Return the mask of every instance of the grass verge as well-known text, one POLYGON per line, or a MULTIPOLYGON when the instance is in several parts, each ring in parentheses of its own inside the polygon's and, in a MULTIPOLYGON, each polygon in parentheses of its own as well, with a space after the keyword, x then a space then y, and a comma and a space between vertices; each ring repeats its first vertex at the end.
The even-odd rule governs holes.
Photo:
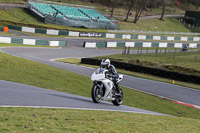
POLYGON ((168 133, 174 132, 179 133, 197 133, 200 129, 199 124, 200 126, 200 120, 194 119, 183 118, 162 116, 146 115, 142 114, 124 113, 117 112, 95 111, 89 111, 57 109, 43 109, 21 108, 1 108, 0 119, 0 132, 44 132, 104 132, 126 132, 143 133, 150 132, 159 133, 163 132, 168 133))
MULTIPOLYGON (((25 44, 12 44, 13 43, 9 44, 9 43, 0 43, 0 49, 1 47, 49 47, 49 48, 53 48, 54 47, 44 46, 44 45, 25 45, 25 44)), ((55 47, 54 48, 55 48, 55 47)))
POLYGON ((0 0, 0 3, 5 3, 12 4, 10 3, 18 4, 22 4, 28 1, 26 0, 0 0))
POLYGON ((0 32, 0 35, 5 35, 14 36, 18 36, 16 34, 9 32, 0 32))
MULTIPOLYGON (((43 64, 16 57, 2 53, 0 51, 0 79, 5 80, 26 84, 53 90, 60 91, 73 94, 89 97, 91 93, 92 81, 87 77, 67 71, 66 71, 53 67, 43 64)), ((163 99, 136 91, 127 88, 123 88, 125 97, 123 104, 144 109, 162 113, 171 115, 176 116, 193 118, 198 119, 200 118, 200 110, 193 108, 176 104, 168 100, 163 99)))

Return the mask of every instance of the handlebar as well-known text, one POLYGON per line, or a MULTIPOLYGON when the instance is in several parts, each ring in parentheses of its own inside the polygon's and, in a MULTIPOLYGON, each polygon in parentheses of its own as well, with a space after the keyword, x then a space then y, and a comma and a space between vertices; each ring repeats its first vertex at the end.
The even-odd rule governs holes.
POLYGON ((105 78, 107 78, 111 80, 113 80, 115 77, 115 75, 107 73, 105 73, 105 78))

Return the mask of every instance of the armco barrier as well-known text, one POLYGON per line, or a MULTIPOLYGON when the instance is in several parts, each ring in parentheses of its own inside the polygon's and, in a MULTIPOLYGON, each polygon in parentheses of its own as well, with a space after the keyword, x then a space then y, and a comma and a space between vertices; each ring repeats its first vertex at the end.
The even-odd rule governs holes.
POLYGON ((184 43, 168 42, 84 42, 83 47, 88 48, 104 48, 102 47, 108 48, 125 47, 125 46, 128 47, 143 47, 148 48, 149 46, 149 48, 153 47, 157 48, 155 47, 162 48, 183 48, 185 44, 186 45, 188 46, 186 47, 193 48, 200 48, 200 42, 198 43, 184 43))
MULTIPOLYGON (((123 69, 127 70, 141 73, 148 74, 164 78, 173 79, 171 80, 176 80, 184 82, 192 83, 196 84, 200 84, 200 76, 191 75, 187 74, 184 74, 176 72, 169 71, 155 68, 153 68, 142 66, 126 63, 115 61, 111 61, 112 64, 117 68, 123 69)), ((97 65, 100 66, 101 60, 90 58, 82 58, 81 61, 81 63, 93 65, 97 65)))
POLYGON ((66 46, 67 44, 67 42, 65 41, 51 41, 47 40, 33 39, 24 39, 12 37, 0 37, 0 43, 9 43, 18 44, 33 45, 37 45, 52 46, 66 46))
POLYGON ((162 40, 171 41, 188 41, 192 42, 192 41, 196 42, 200 41, 200 37, 180 37, 168 36, 150 35, 143 35, 125 34, 121 34, 107 33, 103 33, 85 32, 81 32, 69 31, 59 30, 43 29, 37 28, 23 27, 11 25, 8 25, 9 29, 17 30, 26 32, 35 33, 45 34, 56 35, 74 36, 79 37, 77 36, 84 37, 90 37, 105 38, 109 38, 113 39, 118 38, 126 40, 130 39, 143 40, 153 40, 158 41, 162 40))

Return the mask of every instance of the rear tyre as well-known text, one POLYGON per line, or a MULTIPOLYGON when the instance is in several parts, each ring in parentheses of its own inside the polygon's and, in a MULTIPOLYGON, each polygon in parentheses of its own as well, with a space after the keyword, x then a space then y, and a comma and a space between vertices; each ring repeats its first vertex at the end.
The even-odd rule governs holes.
POLYGON ((102 94, 100 93, 100 89, 97 85, 93 85, 91 93, 92 99, 94 103, 100 103, 102 98, 102 94))
POLYGON ((123 101, 123 92, 121 88, 120 87, 119 94, 120 95, 116 95, 115 100, 112 101, 113 104, 117 106, 121 105, 123 101))

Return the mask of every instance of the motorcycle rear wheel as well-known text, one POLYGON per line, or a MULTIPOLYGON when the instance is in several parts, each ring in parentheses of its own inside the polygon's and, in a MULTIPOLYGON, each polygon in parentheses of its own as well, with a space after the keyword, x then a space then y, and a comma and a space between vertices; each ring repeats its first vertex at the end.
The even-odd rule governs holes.
POLYGON ((121 88, 120 87, 119 94, 121 95, 117 96, 116 96, 115 100, 112 101, 113 104, 117 106, 121 105, 123 101, 123 92, 121 88))
POLYGON ((91 93, 92 99, 94 103, 100 103, 102 99, 102 94, 100 94, 100 89, 97 85, 93 85, 91 93))

